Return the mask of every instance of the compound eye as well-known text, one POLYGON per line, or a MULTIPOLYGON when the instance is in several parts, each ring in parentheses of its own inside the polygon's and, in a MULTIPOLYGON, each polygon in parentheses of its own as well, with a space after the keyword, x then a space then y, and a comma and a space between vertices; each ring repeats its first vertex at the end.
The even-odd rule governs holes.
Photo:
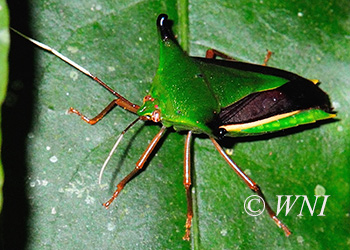
POLYGON ((151 116, 151 120, 154 122, 160 122, 161 118, 161 114, 159 110, 158 111, 157 109, 153 111, 151 116))

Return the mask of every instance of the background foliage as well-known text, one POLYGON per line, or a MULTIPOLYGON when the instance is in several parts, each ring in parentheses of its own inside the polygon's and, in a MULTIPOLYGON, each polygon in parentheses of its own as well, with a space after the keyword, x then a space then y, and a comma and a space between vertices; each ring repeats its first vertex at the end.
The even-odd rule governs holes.
POLYGON ((167 13, 174 22, 174 30, 191 55, 203 56, 207 48, 214 48, 241 60, 262 64, 267 48, 275 52, 269 65, 297 73, 311 79, 319 78, 322 82, 321 88, 329 94, 339 118, 333 122, 309 126, 258 138, 225 141, 225 146, 233 151, 232 158, 259 184, 273 207, 277 205, 276 194, 307 195, 311 201, 317 187, 322 186, 329 197, 324 217, 310 216, 306 209, 303 217, 298 217, 298 208, 281 219, 293 230, 293 235, 287 239, 265 213, 259 217, 250 217, 244 212, 243 202, 252 193, 227 165, 206 137, 197 137, 194 143, 194 192, 195 216, 191 243, 182 241, 186 209, 185 191, 182 183, 183 135, 169 132, 147 166, 146 170, 129 183, 114 205, 107 212, 99 205, 109 198, 118 182, 131 170, 147 144, 157 132, 158 126, 138 124, 128 133, 105 173, 102 188, 96 183, 99 169, 119 133, 134 119, 133 115, 120 109, 112 112, 96 126, 89 126, 73 115, 67 115, 66 110, 72 106, 92 117, 114 98, 92 81, 55 57, 37 48, 13 34, 11 57, 11 83, 4 112, 4 141, 3 153, 6 175, 4 216, 4 244, 17 244, 16 248, 43 249, 190 249, 260 249, 265 248, 310 249, 348 248, 349 240, 349 102, 350 62, 349 19, 350 6, 348 1, 330 1, 321 5, 317 0, 301 1, 209 1, 176 2, 172 1, 136 1, 86 0, 81 2, 64 0, 32 1, 26 5, 21 1, 11 0, 10 6, 12 26, 53 47, 93 72, 133 102, 141 103, 157 68, 158 50, 155 21, 159 13, 167 13))
MULTIPOLYGON (((8 29, 9 25, 9 21, 8 10, 5 2, 0 0, 0 103, 1 106, 5 98, 8 79, 8 61, 9 39, 9 33, 8 29)), ((0 160, 0 211, 1 213, 3 202, 3 196, 2 189, 4 181, 4 177, 3 166, 0 160)), ((0 133, 0 146, 2 141, 1 138, 1 130, 0 133)))

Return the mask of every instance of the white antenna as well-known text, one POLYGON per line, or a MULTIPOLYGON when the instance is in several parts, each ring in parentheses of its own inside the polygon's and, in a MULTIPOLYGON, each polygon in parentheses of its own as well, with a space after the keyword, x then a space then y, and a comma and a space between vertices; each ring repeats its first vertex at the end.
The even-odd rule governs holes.
MULTIPOLYGON (((62 60, 93 79, 96 81, 114 95, 123 100, 124 104, 122 107, 125 108, 134 113, 136 113, 135 108, 137 111, 138 106, 130 102, 111 88, 106 84, 87 70, 73 61, 56 50, 47 45, 42 43, 23 34, 15 29, 11 28, 11 30, 41 48, 53 54, 62 60), (131 111, 130 109, 131 106, 131 111)), ((106 159, 101 168, 98 179, 98 183, 101 184, 102 176, 105 169, 113 154, 117 148, 127 130, 133 126, 140 118, 139 116, 137 119, 127 126, 127 128, 122 131, 112 149, 109 153, 106 159)))
POLYGON ((85 74, 97 82, 106 89, 114 95, 123 100, 123 101, 127 107, 124 108, 129 109, 132 113, 133 107, 138 107, 138 106, 130 102, 125 98, 118 93, 97 77, 92 74, 86 69, 76 63, 56 50, 47 45, 27 36, 16 30, 11 27, 12 32, 13 31, 24 38, 28 40, 39 47, 53 54, 65 62, 77 69, 81 72, 85 74), (131 107, 131 110, 128 108, 129 107, 131 107))
POLYGON ((108 156, 102 166, 99 174, 98 181, 99 185, 101 185, 102 180, 102 176, 105 169, 113 154, 121 141, 125 133, 124 132, 123 134, 124 130, 119 136, 116 142, 111 150, 108 155, 108 156))
POLYGON ((87 75, 92 78, 96 77, 93 75, 87 70, 73 61, 62 54, 56 50, 47 45, 40 42, 27 36, 16 30, 12 28, 11 29, 11 30, 33 43, 39 47, 55 55, 65 62, 74 67, 83 73, 87 75))
POLYGON ((117 148, 122 139, 124 135, 128 130, 130 128, 138 121, 140 120, 140 117, 137 118, 137 119, 132 122, 132 123, 127 126, 127 128, 122 131, 113 147, 109 153, 106 159, 101 168, 98 179, 98 183, 101 185, 103 173, 105 169, 113 154, 117 148))

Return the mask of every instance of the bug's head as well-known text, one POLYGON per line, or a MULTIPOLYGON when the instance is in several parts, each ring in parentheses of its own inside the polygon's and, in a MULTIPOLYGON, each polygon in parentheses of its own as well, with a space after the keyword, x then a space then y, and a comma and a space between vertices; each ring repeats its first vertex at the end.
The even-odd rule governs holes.
POLYGON ((159 108, 159 104, 157 99, 154 98, 149 95, 148 95, 144 97, 143 104, 138 111, 138 115, 140 115, 141 116, 143 120, 149 120, 155 122, 160 122, 161 120, 161 112, 159 108))

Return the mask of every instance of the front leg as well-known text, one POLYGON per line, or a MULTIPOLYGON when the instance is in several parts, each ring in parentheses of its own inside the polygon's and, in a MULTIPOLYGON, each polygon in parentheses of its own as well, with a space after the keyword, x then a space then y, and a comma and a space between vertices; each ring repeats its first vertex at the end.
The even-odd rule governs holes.
POLYGON ((133 106, 126 103, 124 99, 115 99, 107 106, 96 116, 94 118, 90 119, 81 113, 77 110, 71 107, 68 111, 69 113, 73 113, 76 114, 81 117, 81 119, 90 124, 90 125, 94 125, 95 124, 100 120, 109 112, 115 107, 118 106, 122 107, 133 113, 136 113, 139 108, 139 106, 134 104, 133 106))

